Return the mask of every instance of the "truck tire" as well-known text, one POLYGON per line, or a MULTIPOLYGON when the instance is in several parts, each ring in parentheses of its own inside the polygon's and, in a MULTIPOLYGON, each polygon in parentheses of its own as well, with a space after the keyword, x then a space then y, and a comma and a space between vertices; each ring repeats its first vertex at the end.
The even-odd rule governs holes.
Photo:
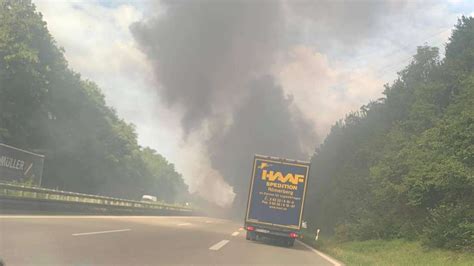
POLYGON ((288 247, 293 247, 294 245, 295 239, 291 238, 289 239, 287 239, 286 243, 288 247))
POLYGON ((250 240, 250 232, 247 231, 246 234, 246 240, 250 240))
POLYGON ((256 241, 259 239, 259 234, 255 233, 254 234, 253 240, 256 241))
POLYGON ((246 235, 246 239, 248 240, 255 241, 256 239, 256 233, 254 232, 249 232, 247 231, 246 235))

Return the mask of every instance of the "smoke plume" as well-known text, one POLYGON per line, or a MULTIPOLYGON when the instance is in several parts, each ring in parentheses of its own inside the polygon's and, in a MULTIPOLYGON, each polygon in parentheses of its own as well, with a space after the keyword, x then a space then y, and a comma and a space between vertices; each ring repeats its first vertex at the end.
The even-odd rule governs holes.
MULTIPOLYGON (((304 119, 290 98, 284 95, 282 89, 276 85, 271 77, 266 76, 275 60, 281 38, 280 34, 285 28, 281 7, 279 3, 262 1, 208 1, 176 2, 166 2, 165 15, 132 25, 131 29, 141 48, 153 63, 161 97, 171 107, 182 112, 181 122, 185 136, 203 131, 208 132, 201 139, 210 160, 210 166, 214 169, 231 185, 237 195, 237 200, 241 198, 248 186, 252 157, 256 153, 302 158, 308 158, 309 151, 305 154, 302 148, 311 147, 306 141, 314 144, 313 130, 309 122, 304 119)), ((196 184, 203 195, 210 193, 204 189, 211 186, 196 184)), ((208 178, 202 178, 201 183, 210 184, 208 178)))
POLYGON ((232 186, 236 197, 233 206, 242 207, 247 193, 253 155, 257 153, 306 160, 319 140, 312 124, 301 111, 290 95, 285 95, 283 88, 276 84, 272 69, 279 58, 282 48, 292 45, 287 38, 289 33, 300 30, 294 24, 287 22, 286 17, 291 14, 322 28, 315 27, 315 36, 325 35, 332 40, 355 43, 357 39, 367 36, 376 26, 376 20, 389 4, 366 2, 347 5, 332 1, 222 1, 203 0, 199 1, 166 1, 155 8, 166 8, 162 15, 132 24, 131 30, 140 47, 153 65, 157 82, 156 86, 163 101, 172 109, 182 113, 181 123, 185 138, 197 138, 204 147, 202 156, 206 156, 210 169, 205 171, 213 174, 203 178, 194 185, 205 198, 216 200, 215 192, 205 190, 211 179, 223 179, 232 186), (347 37, 350 31, 358 33, 347 37), (219 177, 213 177, 217 171, 219 177))
MULTIPOLYGON (((265 76, 251 82, 249 94, 244 98, 233 114, 233 123, 229 128, 220 134, 215 134, 208 143, 209 154, 213 167, 218 170, 233 187, 236 194, 233 206, 243 207, 247 196, 253 156, 255 153, 304 160, 308 160, 308 155, 315 144, 316 138, 311 123, 299 113, 290 96, 284 96, 282 88, 276 85, 272 77, 265 76)), ((236 211, 237 216, 243 214, 236 211)))
POLYGON ((160 91, 162 98, 169 106, 183 111, 182 124, 185 134, 190 134, 192 130, 199 129, 204 121, 228 109, 242 96, 243 86, 251 77, 266 71, 273 61, 275 52, 279 43, 279 32, 283 27, 280 6, 267 1, 171 1, 165 3, 166 11, 164 17, 153 18, 149 21, 133 24, 130 29, 143 50, 154 63, 157 78, 161 85, 160 91))

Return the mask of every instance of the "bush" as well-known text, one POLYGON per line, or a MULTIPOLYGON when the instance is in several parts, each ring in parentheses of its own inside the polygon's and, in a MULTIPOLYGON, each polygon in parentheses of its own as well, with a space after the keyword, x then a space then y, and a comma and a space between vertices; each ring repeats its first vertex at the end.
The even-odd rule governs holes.
POLYGON ((426 246, 469 251, 474 251, 474 211, 471 206, 461 205, 462 204, 453 205, 443 205, 431 210, 426 227, 425 228, 423 238, 423 242, 426 246))

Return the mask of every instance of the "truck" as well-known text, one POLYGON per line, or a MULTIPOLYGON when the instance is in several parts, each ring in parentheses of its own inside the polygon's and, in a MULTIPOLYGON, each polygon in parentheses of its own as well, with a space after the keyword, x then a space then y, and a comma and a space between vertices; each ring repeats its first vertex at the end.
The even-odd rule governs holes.
POLYGON ((261 155, 255 155, 254 157, 247 204, 244 226, 247 240, 255 241, 261 237, 276 239, 281 241, 290 247, 293 246, 295 240, 299 237, 302 226, 303 210, 307 187, 310 167, 310 163, 308 162, 261 155))

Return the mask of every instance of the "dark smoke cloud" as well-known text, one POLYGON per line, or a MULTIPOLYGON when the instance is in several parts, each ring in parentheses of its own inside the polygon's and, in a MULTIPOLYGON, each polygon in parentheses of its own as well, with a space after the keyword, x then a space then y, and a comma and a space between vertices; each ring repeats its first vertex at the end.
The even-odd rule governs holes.
POLYGON ((233 124, 224 132, 215 135, 208 143, 209 153, 213 167, 219 171, 234 188, 236 195, 234 206, 243 211, 247 196, 253 156, 255 153, 304 160, 309 160, 306 150, 309 146, 311 150, 317 140, 311 123, 302 116, 295 113, 296 107, 293 102, 291 96, 285 96, 282 88, 277 86, 271 76, 266 76, 251 82, 249 94, 243 100, 233 114, 233 124))
POLYGON ((163 3, 166 9, 164 15, 133 24, 130 29, 141 48, 153 64, 161 97, 169 106, 182 112, 182 126, 186 136, 202 129, 203 125, 209 126, 211 135, 201 139, 206 148, 211 164, 234 189, 236 195, 235 206, 242 210, 248 189, 252 158, 255 153, 306 160, 318 141, 313 127, 289 96, 284 94, 282 89, 269 74, 288 31, 287 27, 290 23, 285 19, 289 13, 315 22, 316 28, 315 35, 329 34, 325 37, 341 41, 351 41, 369 35, 385 7, 381 2, 358 2, 347 5, 338 1, 316 1, 311 3, 292 1, 216 1, 204 0, 199 1, 172 1, 163 3), (227 115, 231 121, 222 118, 222 113, 227 115))
POLYGON ((165 2, 166 12, 163 18, 154 18, 148 21, 133 24, 130 29, 143 50, 153 62, 158 80, 162 84, 161 93, 162 99, 171 106, 177 107, 183 110, 182 126, 186 133, 199 128, 204 120, 225 109, 227 105, 239 98, 242 90, 241 86, 251 77, 267 70, 268 66, 273 62, 279 41, 279 33, 283 28, 283 24, 280 5, 265 1, 208 1, 175 1, 165 2))
MULTIPOLYGON (((309 151, 316 140, 311 124, 305 120, 290 97, 283 94, 283 89, 275 84, 272 77, 266 76, 275 60, 280 40, 279 34, 284 31, 284 21, 280 3, 261 1, 193 1, 189 2, 169 2, 165 16, 134 24, 130 29, 143 50, 154 64, 162 98, 171 106, 176 106, 183 111, 182 125, 186 135, 201 128, 204 121, 211 125, 211 133, 209 138, 202 140, 206 147, 212 167, 220 173, 237 193, 235 207, 243 207, 242 200, 248 187, 252 158, 255 153, 302 159, 308 159, 309 151), (230 125, 217 115, 221 112, 228 112, 231 120, 230 125)), ((210 180, 202 180, 204 184, 201 189, 206 188, 210 180)))

